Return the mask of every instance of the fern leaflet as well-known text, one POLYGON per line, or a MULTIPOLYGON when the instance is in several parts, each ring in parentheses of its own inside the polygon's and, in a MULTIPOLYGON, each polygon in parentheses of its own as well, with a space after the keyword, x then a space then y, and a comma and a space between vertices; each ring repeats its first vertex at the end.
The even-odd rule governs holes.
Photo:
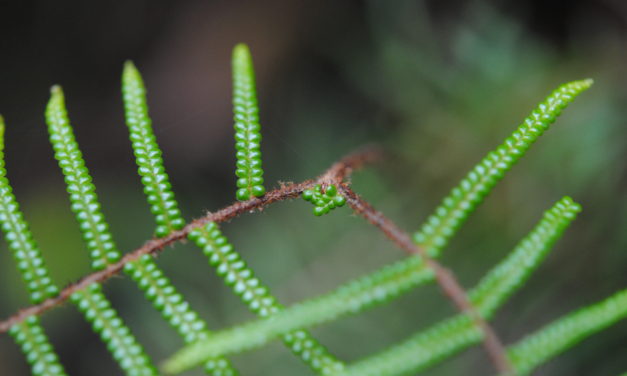
POLYGON ((237 163, 236 165, 237 187, 236 198, 243 201, 253 197, 259 197, 265 194, 260 147, 261 138, 255 82, 255 78, 251 55, 247 46, 239 43, 233 50, 232 64, 233 74, 233 105, 237 163))
MULTIPOLYGON (((51 97, 46 110, 46 119, 55 154, 64 175, 73 210, 79 222, 83 237, 91 253, 93 269, 101 269, 111 262, 119 259, 120 255, 116 248, 100 209, 94 187, 73 134, 67 114, 63 92, 59 86, 54 86, 51 91, 51 97)), ((102 340, 106 343, 109 350, 122 368, 130 375, 153 375, 157 372, 142 348, 105 297, 100 285, 94 284, 88 288, 73 294, 72 299, 90 322, 96 332, 100 333, 102 340)))
POLYGON ((573 99, 592 85, 593 81, 588 79, 568 83, 560 86, 549 95, 523 122, 515 132, 471 170, 468 174, 450 193, 442 202, 433 215, 429 217, 419 232, 413 236, 416 243, 432 250, 432 256, 436 256, 469 215, 511 167, 525 154, 527 149, 546 131, 560 113, 573 99))
MULTIPOLYGON (((58 288, 53 284, 42 256, 28 228, 28 224, 24 220, 6 175, 4 152, 4 140, 5 124, 3 118, 0 114, 0 222, 6 239, 16 261, 23 279, 27 285, 29 293, 29 300, 33 303, 38 303, 49 297, 58 295, 58 288)), ((9 332, 20 346, 25 355, 34 375, 59 376, 66 374, 37 317, 30 317, 23 322, 12 327, 9 332)))

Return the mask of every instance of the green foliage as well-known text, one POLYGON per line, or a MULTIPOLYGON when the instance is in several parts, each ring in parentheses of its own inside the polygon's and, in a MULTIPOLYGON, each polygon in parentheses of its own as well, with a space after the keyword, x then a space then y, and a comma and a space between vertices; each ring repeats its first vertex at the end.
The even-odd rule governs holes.
MULTIPOLYGON (((435 281, 438 272, 417 255, 410 256, 343 285, 328 293, 285 308, 247 265, 214 222, 209 222, 188 232, 188 238, 200 248, 222 279, 259 319, 212 334, 205 323, 148 255, 125 264, 124 271, 134 279, 155 307, 184 340, 186 346, 163 364, 163 372, 176 373, 204 363, 206 373, 217 375, 237 375, 236 371, 224 356, 262 346, 278 338, 317 374, 328 376, 369 375, 377 376, 411 374, 431 366, 484 339, 484 331, 472 314, 464 312, 417 333, 406 340, 346 366, 305 330, 386 303, 415 287, 435 281)), ((470 214, 572 100, 592 84, 591 79, 563 84, 544 100, 505 142, 484 158, 451 192, 414 237, 417 244, 436 258, 470 214)), ((95 189, 70 125, 61 88, 54 86, 46 112, 46 118, 55 156, 63 172, 71 203, 92 260, 92 269, 101 270, 120 260, 121 252, 117 249, 99 204, 95 189)), ((127 62, 124 68, 122 87, 126 120, 145 194, 157 224, 155 235, 163 239, 184 228, 185 223, 171 187, 149 118, 144 83, 133 63, 127 62)), ((517 290, 521 288, 580 210, 580 206, 566 196, 544 214, 543 218, 503 261, 486 274, 468 296, 471 305, 483 319, 491 319, 499 307, 517 290)), ((602 302, 567 315, 508 349, 507 354, 517 373, 525 374, 583 339, 627 316, 627 289, 602 302)), ((261 138, 253 66, 248 47, 240 43, 233 51, 233 96, 237 166, 237 199, 242 201, 265 195, 260 147, 261 138)), ((19 209, 4 170, 3 139, 4 125, 0 117, 0 223, 28 288, 31 302, 38 303, 57 294, 59 290, 51 281, 39 250, 19 209)), ((99 334, 122 369, 129 375, 157 375, 157 370, 106 298, 99 284, 92 284, 72 294, 71 298, 99 334)), ((30 317, 10 329, 10 333, 22 347, 36 375, 64 375, 63 370, 36 317, 30 317)), ((319 216, 346 203, 335 185, 319 184, 302 192, 303 198, 314 205, 314 214, 319 216)))
MULTIPOLYGON (((108 230, 108 226, 101 211, 94 186, 74 137, 65 106, 65 101, 62 89, 58 86, 54 86, 51 91, 51 97, 46 110, 46 119, 50 136, 56 158, 63 173, 70 198, 72 209, 80 225, 80 229, 91 256, 93 269, 98 270, 119 259, 120 255, 108 230)), ((129 375, 153 375, 157 372, 142 348, 105 297, 100 285, 94 284, 87 289, 73 294, 72 299, 91 323, 95 331, 99 333, 114 357, 129 375)))
POLYGON ((138 71, 130 61, 125 64, 122 80, 122 88, 126 119, 139 173, 142 178, 145 193, 157 223, 155 234, 159 237, 163 237, 175 230, 182 228, 185 222, 182 217, 163 166, 162 154, 152 130, 152 122, 148 114, 148 109, 146 101, 144 83, 138 71))
POLYGON ((4 135, 5 127, 4 120, 0 116, 0 220, 5 237, 16 261, 24 281, 27 285, 31 302, 39 303, 45 299, 56 295, 59 291, 52 281, 39 249, 34 240, 17 202, 12 192, 11 186, 6 176, 7 172, 5 167, 4 152, 4 135))
POLYGON ((627 317, 627 290, 623 290, 596 304, 580 309, 561 318, 548 325, 537 332, 528 336, 508 349, 508 354, 518 374, 523 375, 530 373, 534 368, 553 358, 592 334, 601 330, 627 317))
MULTIPOLYGON (((433 280, 433 272, 417 257, 410 257, 407 262, 400 262, 387 267, 372 276, 368 276, 343 286, 329 294, 297 304, 269 318, 255 321, 224 331, 215 333, 212 337, 178 353, 172 361, 180 357, 202 359, 209 357, 247 350, 263 345, 288 331, 313 326, 336 319, 342 315, 357 314, 372 306, 384 303, 417 286, 433 280)), ((490 318, 496 309, 518 288, 538 265, 581 208, 568 197, 564 197, 548 210, 538 225, 523 239, 506 259, 489 272, 469 295, 473 304, 485 318, 490 318)), ((429 364, 482 339, 482 333, 467 316, 463 315, 439 325, 398 347, 364 361, 363 364, 348 368, 345 372, 352 375, 383 375, 388 368, 413 370, 429 364), (403 357, 413 357, 413 361, 406 361, 403 357), (388 363, 396 364, 393 368, 388 363)))
POLYGON ((100 334, 102 340, 107 343, 107 348, 124 371, 130 376, 149 376, 158 374, 151 361, 145 353, 142 347, 137 341, 128 328, 123 322, 104 295, 100 285, 96 284, 92 284, 87 288, 72 295, 72 301, 78 305, 79 309, 91 324, 94 331, 100 334))
MULTIPOLYGON (((115 245, 101 210, 91 178, 73 134, 65 106, 63 92, 59 87, 52 87, 52 97, 47 108, 47 119, 51 141, 58 161, 64 175, 73 210, 80 225, 83 238, 91 253, 93 269, 101 269, 120 258, 120 253, 115 245)), ((206 325, 190 307, 182 296, 158 268, 149 255, 125 266, 125 270, 138 284, 144 291, 147 297, 184 339, 186 343, 191 343, 198 339, 207 337, 206 325)), ((111 352, 118 352, 121 360, 129 359, 128 364, 138 363, 132 355, 144 351, 137 345, 126 348, 126 343, 137 343, 130 336, 130 331, 117 319, 106 325, 106 317, 114 317, 118 314, 109 306, 98 286, 93 286, 89 293, 83 292, 75 296, 77 302, 82 311, 95 320, 94 324, 98 331, 103 330, 103 338, 110 341, 108 345, 111 352)), ((217 360, 206 363, 208 372, 218 372, 223 375, 236 374, 227 360, 217 360)), ((159 151, 151 131, 146 124, 143 132, 135 138, 138 145, 150 145, 151 151, 159 151)), ((148 176, 147 180, 159 182, 159 187, 164 187, 167 182, 167 177, 162 169, 144 171, 148 176)), ((171 198, 166 203, 174 213, 179 212, 171 192, 162 192, 152 197, 166 197, 171 198)), ((141 103, 146 103, 141 94, 134 98, 141 103)), ((140 156, 145 149, 138 147, 136 153, 140 156)), ((147 186, 146 191, 150 190, 153 186, 147 186)), ((147 113, 143 121, 148 120, 147 113)))
POLYGON ((572 201, 571 197, 564 197, 549 210, 545 212, 542 220, 516 247, 509 257, 483 277, 479 285, 469 293, 469 297, 474 306, 479 310, 484 317, 488 318, 492 317, 495 311, 511 293, 522 286, 533 270, 535 270, 543 260, 554 243, 560 238, 567 227, 575 218, 577 214, 581 209, 580 205, 572 201))
POLYGON ((195 363, 209 357, 247 350, 261 346, 278 337, 292 331, 335 320, 345 315, 356 314, 376 305, 383 304, 391 300, 412 288, 434 280, 433 272, 424 265, 420 258, 412 257, 410 262, 400 262, 386 267, 378 273, 358 279, 342 286, 330 293, 295 305, 265 318, 224 331, 216 333, 209 339, 187 348, 178 353, 171 359, 172 369, 177 366, 182 367, 182 362, 195 363))
MULTIPOLYGON (((4 152, 4 140, 5 126, 4 119, 0 114, 0 221, 3 232, 15 259, 19 270, 27 286, 29 293, 29 298, 32 303, 38 303, 58 293, 58 289, 53 283, 40 251, 31 234, 20 210, 6 175, 4 152)), ((20 345, 31 367, 34 375, 65 375, 65 371, 61 365, 37 317, 30 317, 25 321, 10 328, 10 333, 20 345)))
MULTIPOLYGON (((180 213, 160 156, 160 151, 155 139, 146 107, 145 90, 139 73, 132 64, 127 62, 123 78, 123 88, 125 108, 132 107, 132 103, 143 103, 142 122, 145 126, 141 128, 142 132, 133 133, 134 128, 129 126, 134 150, 145 191, 154 214, 158 217, 167 218, 167 213, 180 213), (149 146, 158 159, 154 164, 162 167, 155 169, 143 169, 145 144, 149 146), (171 199, 162 205, 156 205, 151 197, 153 191, 151 182, 159 182, 162 195, 171 199), (139 86, 143 90, 135 90, 139 86)), ((256 314, 264 316, 277 311, 280 307, 275 299, 239 258, 238 254, 234 252, 233 248, 217 229, 213 227, 209 230, 198 230, 189 234, 189 238, 201 248, 217 271, 250 308, 256 314), (234 283, 234 276, 240 279, 245 277, 250 290, 242 291, 242 286, 234 283), (214 246, 219 246, 220 252, 214 253, 214 246)), ((140 281, 140 286, 147 288, 148 296, 185 338, 187 343, 206 338, 208 333, 202 333, 199 329, 204 328, 204 323, 199 322, 196 315, 168 281, 162 277, 155 265, 149 265, 137 270, 150 269, 152 278, 164 283, 149 283, 145 279, 140 281), (164 302, 170 306, 163 307, 164 302)), ((328 353, 326 349, 308 334, 304 332, 299 332, 285 339, 285 344, 314 370, 332 370, 338 367, 338 362, 328 353)), ((221 368, 231 367, 225 359, 210 359, 205 366, 208 371, 229 373, 221 368)), ((148 256, 139 260, 145 264, 154 262, 148 256)), ((172 228, 160 236, 167 236, 175 228, 172 228)), ((131 273, 137 279, 138 271, 131 273)), ((132 123, 129 119, 127 110, 127 123, 132 123)))
POLYGON ((237 188, 236 196, 238 200, 246 200, 253 197, 259 197, 265 194, 260 147, 261 138, 255 82, 255 78, 251 55, 247 46, 243 44, 238 44, 233 51, 232 65, 233 73, 233 105, 237 163, 236 164, 237 188))
POLYGON ((323 192, 321 184, 317 184, 313 189, 305 190, 302 194, 303 199, 310 202, 316 206, 313 210, 314 215, 319 216, 324 215, 334 208, 344 206, 346 201, 345 198, 338 194, 337 187, 334 185, 328 185, 323 192))
POLYGON ((592 85, 593 80, 587 79, 564 84, 555 90, 529 115, 512 135, 508 138, 495 150, 491 152, 476 166, 467 175, 450 193, 442 202, 433 215, 429 217, 419 232, 413 236, 416 243, 432 250, 432 255, 437 255, 468 216, 512 166, 524 155, 527 150, 549 127, 560 113, 573 99, 592 85))
MULTIPOLYGON (((156 236, 163 237, 183 227, 185 223, 171 187, 161 156, 161 152, 152 129, 152 122, 148 114, 146 92, 141 75, 131 62, 127 62, 124 68, 122 83, 123 99, 126 111, 126 119, 139 172, 147 199, 157 223, 156 236)), ((152 258, 147 255, 125 266, 125 270, 138 284, 155 307, 184 340, 188 344, 206 338, 210 335, 206 324, 158 267, 152 258)), ((208 359, 204 366, 207 373, 217 375, 237 375, 236 371, 226 358, 208 359)))
POLYGON ((54 86, 51 91, 52 95, 46 111, 46 118, 51 142, 55 152, 55 156, 63 173, 71 203, 71 207, 79 222, 83 239, 87 245, 92 261, 92 269, 101 270, 109 264, 118 261, 121 255, 114 243, 108 230, 108 226, 100 210, 100 206, 91 177, 82 157, 74 136, 67 114, 63 92, 59 86, 54 86))
MULTIPOLYGON (((247 266, 225 236, 221 232, 215 223, 210 222, 202 228, 193 230, 189 235, 189 239, 202 249, 211 264, 229 287, 238 295, 251 311, 261 317, 273 317, 283 309, 277 300, 247 266)), ((298 330, 283 334, 283 340, 284 344, 314 370, 321 374, 329 374, 343 367, 331 354, 308 333, 302 330, 298 330)), ((176 361, 168 362, 164 367, 165 372, 176 373, 192 367, 213 356, 198 355, 191 351, 176 361)), ((192 346, 192 348, 202 348, 202 346, 192 346)))
POLYGON ((21 345, 22 351, 26 355, 28 363, 31 365, 33 375, 57 376, 66 375, 65 371, 59 361, 50 343, 41 326, 37 317, 31 316, 23 322, 12 327, 9 332, 15 339, 17 343, 21 345))
MULTIPOLYGON (((572 201, 569 197, 565 197, 544 213, 543 218, 535 227, 515 248, 505 259, 484 276, 477 286, 468 294, 472 304, 485 319, 491 318, 497 308, 501 306, 509 296, 519 289, 527 278, 539 265, 557 239, 559 239, 569 224, 575 219, 576 213, 580 211, 580 206, 572 201)), ((439 362, 469 346, 480 342, 483 338, 483 332, 475 324, 470 316, 461 314, 419 332, 400 344, 386 349, 379 353, 357 362, 346 369, 342 376, 355 375, 399 375, 424 369, 439 362)))

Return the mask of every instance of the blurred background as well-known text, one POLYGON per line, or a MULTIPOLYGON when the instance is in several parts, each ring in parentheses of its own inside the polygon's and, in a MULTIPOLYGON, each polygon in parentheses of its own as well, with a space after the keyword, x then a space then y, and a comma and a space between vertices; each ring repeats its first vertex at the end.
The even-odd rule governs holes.
MULTIPOLYGON (((4 3, 0 9, 0 112, 7 118, 7 166, 10 180, 56 282, 63 286, 90 272, 88 256, 68 204, 61 175, 49 146, 43 115, 51 84, 64 86, 70 117, 117 243, 124 252, 134 249, 151 237, 154 225, 137 176, 123 116, 119 81, 124 60, 132 59, 145 77, 156 137, 163 148, 165 163, 186 218, 194 218, 232 203, 235 189, 231 112, 230 53, 235 43, 246 42, 255 59, 264 139, 262 146, 268 188, 316 176, 337 159, 366 143, 378 143, 389 152, 385 161, 353 176, 354 189, 408 231, 415 231, 448 191, 482 156, 499 144, 550 91, 563 82, 592 77, 596 85, 573 103, 471 217, 441 259, 469 289, 522 238, 557 199, 570 194, 585 210, 523 289, 498 314, 493 326, 508 345, 572 309, 598 301, 627 286, 627 3, 620 0, 578 1, 303 1, 273 0, 261 2, 185 1, 72 2, 33 1, 4 3)), ((298 200, 281 203, 223 225, 223 230, 258 275, 286 305, 323 292, 404 256, 381 235, 345 207, 322 218, 313 217, 310 203, 298 200)), ((380 350, 455 312, 434 285, 411 292, 391 304, 312 330, 339 358, 352 361, 380 350)), ((181 243, 162 252, 158 262, 212 329, 220 329, 253 317, 215 275, 198 249, 181 243)), ((44 315, 43 323, 69 373, 75 375, 117 375, 122 373, 75 308, 68 304, 44 315)), ((537 375, 615 375, 627 370, 627 321, 594 336, 537 370, 537 375)), ((181 342, 128 277, 119 277, 106 283, 107 294, 152 358, 160 361, 181 346, 181 342)), ((232 358, 244 375, 310 375, 310 371, 277 342, 266 348, 232 358)), ((0 317, 4 318, 29 302, 5 242, 0 247, 0 317)), ((485 375, 493 372, 481 347, 475 347, 424 373, 428 375, 485 375)), ((0 335, 0 375, 28 375, 26 362, 9 335, 0 335)))

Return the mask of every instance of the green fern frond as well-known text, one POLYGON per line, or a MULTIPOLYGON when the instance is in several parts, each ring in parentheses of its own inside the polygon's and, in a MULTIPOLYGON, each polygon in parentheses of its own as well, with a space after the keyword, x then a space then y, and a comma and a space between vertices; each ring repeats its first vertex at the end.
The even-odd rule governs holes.
POLYGON ((259 197, 265 194, 260 147, 261 138, 254 71, 251 54, 247 46, 239 43, 234 49, 232 58, 233 80, 233 101, 236 155, 237 161, 236 176, 238 176, 236 198, 240 200, 247 200, 253 197, 259 197))
MULTIPOLYGON (((254 313, 262 317, 268 317, 272 320, 275 314, 279 313, 283 308, 276 299, 247 266, 233 247, 223 235, 215 223, 208 223, 205 227, 193 230, 188 237, 201 248, 224 281, 248 306, 254 313)), ((344 366, 337 360, 320 344, 308 333, 302 330, 296 330, 283 335, 283 342, 296 354, 315 371, 325 375, 330 374, 340 369, 344 366)), ((188 346, 188 351, 181 352, 166 362, 163 368, 166 373, 179 373, 194 366, 215 355, 206 355, 203 351, 203 342, 188 346)))
MULTIPOLYGON (((207 340, 181 351, 195 352, 204 357, 222 355, 247 350, 261 346, 289 331, 305 328, 337 319, 343 315, 359 313, 372 306, 384 303, 417 286, 433 280, 434 276, 432 271, 426 268, 420 258, 412 257, 407 260, 389 266, 375 275, 362 278, 345 285, 326 295, 294 305, 268 318, 254 321, 225 331, 217 332, 207 340)), ((509 256, 489 273, 470 294, 471 299, 476 308, 488 319, 507 297, 517 289, 537 266, 581 208, 568 197, 565 197, 544 213, 544 217, 531 233, 523 239, 509 256)), ((461 333, 468 329, 467 335, 472 331, 466 319, 457 319, 452 323, 445 324, 442 334, 458 325, 461 333)), ((469 338, 463 337, 457 343, 461 346, 469 338)), ((447 342, 451 349, 456 347, 447 342)), ((448 351, 443 348, 443 354, 448 351)))
POLYGON ((432 256, 436 256, 468 216, 504 175, 525 153, 528 148, 546 131, 560 113, 573 99, 592 85, 593 81, 589 79, 567 83, 560 86, 549 95, 523 122, 513 134, 509 137, 495 150, 491 152, 476 166, 467 175, 450 193, 442 202, 433 215, 429 217, 419 232, 414 235, 414 239, 417 244, 433 250, 432 256))
MULTIPOLYGON (((60 87, 56 86, 52 88, 52 96, 46 112, 50 139, 65 179, 73 210, 80 225, 84 240, 88 247, 93 261, 92 266, 96 269, 101 269, 120 258, 120 253, 116 246, 100 208, 95 189, 72 130, 67 113, 63 93, 60 87)), ((187 344, 207 336, 206 325, 189 306, 159 269, 150 255, 125 265, 125 269, 145 292, 147 297, 179 333, 187 344)), ((222 375, 236 374, 227 361, 213 361, 211 372, 220 371, 222 375)), ((103 300, 102 292, 94 290, 95 297, 87 297, 96 301, 80 306, 87 309, 103 300)), ((112 327, 108 330, 122 333, 128 330, 112 327)), ((106 315, 96 312, 95 316, 106 317, 106 315)), ((109 346, 115 349, 119 346, 109 346)))
POLYGON ((260 319, 234 328, 214 333, 212 337, 191 347, 181 350, 181 352, 196 352, 198 357, 207 357, 239 352, 261 346, 289 332, 336 320, 345 315, 360 313, 370 307, 382 304, 391 300, 410 289, 434 280, 433 271, 425 266, 421 259, 412 256, 411 263, 404 262, 390 265, 378 274, 358 279, 339 288, 328 294, 294 305, 269 317, 260 319))
POLYGON ((41 326, 39 320, 36 316, 31 316, 24 321, 12 327, 9 332, 20 346, 24 354, 26 354, 27 360, 31 367, 33 375, 38 376, 62 376, 66 374, 41 326))
POLYGON ((151 376, 159 374, 151 361, 145 353, 142 347, 137 341, 123 321, 112 307, 102 291, 101 285, 93 284, 88 287, 73 294, 71 298, 73 302, 77 304, 80 310, 91 324, 93 328, 100 336, 103 341, 107 344, 107 348, 122 369, 130 376, 151 376))
POLYGON ((508 348, 508 355, 518 375, 524 375, 529 373, 535 368, 558 355, 587 337, 627 317, 627 290, 623 290, 600 302, 578 310, 563 317, 546 326, 537 332, 526 337, 518 343, 508 348))
MULTIPOLYGON (((119 253, 108 230, 108 226, 101 212, 95 189, 73 134, 65 106, 65 100, 62 90, 59 86, 54 86, 51 91, 51 96, 46 109, 46 119, 50 136, 56 158, 63 172, 73 211, 80 225, 81 232, 89 250, 93 269, 101 269, 121 258, 119 253)), ((99 285, 95 284, 86 289, 72 295, 72 299, 97 331, 120 366, 130 375, 153 375, 157 372, 142 348, 108 301, 99 285)))
POLYGON ((28 288, 30 301, 38 304, 47 298, 57 295, 59 291, 52 281, 39 249, 34 240, 17 202, 12 192, 12 188, 6 176, 7 172, 5 167, 4 150, 4 138, 5 126, 4 119, 0 115, 0 220, 9 248, 12 252, 22 277, 28 288))
POLYGON ((151 209, 156 218, 157 226, 155 233, 159 237, 163 237, 175 230, 181 229, 185 223, 177 204, 167 175, 164 170, 163 161, 161 157, 161 151, 157 144, 152 128, 152 122, 148 114, 144 84, 141 76, 130 60, 125 64, 122 81, 122 87, 126 119, 138 168, 151 209))
POLYGON ((334 208, 344 206, 346 199, 342 196, 338 194, 337 187, 332 184, 326 187, 324 192, 321 185, 317 184, 314 188, 303 191, 302 195, 303 199, 310 202, 316 206, 313 210, 314 215, 319 216, 327 213, 334 208))
MULTIPOLYGON (((497 308, 501 306, 507 298, 520 288, 532 271, 536 269, 556 241, 575 218, 581 207, 566 196, 545 213, 543 218, 506 258, 489 272, 469 294, 471 303, 485 319, 491 318, 497 308)), ((418 333, 400 344, 357 362, 335 376, 377 376, 396 375, 414 372, 429 367, 469 346, 479 343, 483 338, 483 333, 470 316, 463 314, 446 320, 426 330, 418 333)))
MULTIPOLYGON (((28 224, 24 220, 6 175, 4 152, 4 140, 5 126, 4 119, 0 114, 0 223, 9 247, 12 251, 23 279, 27 285, 29 293, 29 300, 33 303, 38 303, 47 298, 58 295, 58 288, 53 284, 42 256, 28 228, 28 224)), ((65 375, 65 371, 59 361, 37 317, 30 317, 23 322, 12 327, 9 332, 20 346, 25 355, 34 375, 44 375, 48 376, 65 375)))
POLYGON ((390 347, 379 353, 352 364, 343 371, 333 376, 389 376, 413 374, 439 362, 469 346, 479 343, 483 338, 483 332, 477 327, 472 318, 467 315, 458 315, 417 334, 400 344, 390 347))
POLYGON ((490 318, 498 307, 502 305, 504 300, 525 283, 531 273, 543 260, 554 244, 562 235, 565 230, 575 218, 582 208, 569 197, 564 197, 549 210, 545 212, 543 218, 530 234, 523 239, 506 259, 484 276, 478 286, 468 295, 473 304, 481 313, 483 317, 490 318))
MULTIPOLYGON (((145 90, 140 74, 131 63, 126 63, 123 79, 123 90, 125 106, 127 114, 127 121, 133 142, 133 149, 139 165, 145 192, 149 196, 155 191, 152 187, 152 182, 159 182, 163 188, 167 188, 167 192, 162 190, 171 200, 157 211, 153 203, 154 199, 149 198, 149 202, 153 205, 153 213, 166 217, 160 214, 164 209, 180 214, 177 203, 172 192, 168 177, 163 167, 160 150, 157 146, 146 107, 145 90), (145 154, 146 145, 150 145, 151 153, 158 157, 158 169, 142 169, 146 159, 145 154), (138 132, 138 127, 129 126, 139 122, 129 118, 136 117, 137 110, 129 111, 129 108, 137 107, 137 103, 141 103, 142 123, 146 124, 138 132)), ((286 344, 310 366, 315 370, 334 370, 342 365, 330 355, 327 350, 308 334, 304 333, 297 333, 289 340, 285 340, 286 344)), ((233 287, 254 312, 260 315, 266 315, 277 310, 278 304, 274 298, 267 292, 267 288, 260 286, 253 292, 260 293, 264 288, 268 296, 252 295, 260 299, 257 300, 247 299, 248 293, 244 295, 239 294, 238 287, 229 282, 230 274, 226 275, 221 271, 225 268, 232 268, 242 275, 246 274, 250 275, 250 280, 260 284, 251 271, 246 267, 244 262, 239 260, 239 255, 232 250, 231 245, 227 263, 218 268, 218 274, 225 276, 225 280, 228 285, 233 287)), ((199 230, 201 232, 192 232, 188 237, 205 250, 206 255, 210 258, 210 264, 215 264, 211 259, 211 255, 202 244, 213 244, 214 240, 209 236, 211 231, 199 230)), ((170 232, 161 232, 161 237, 166 235, 170 232)), ((149 261, 149 256, 142 260, 149 261)))
POLYGON ((100 209, 100 204, 90 175, 77 144, 68 118, 63 91, 59 86, 54 86, 51 90, 52 95, 46 110, 46 119, 51 142, 55 153, 55 157, 63 173, 71 203, 71 208, 79 222, 82 235, 90 253, 93 269, 100 270, 120 259, 121 255, 113 241, 108 229, 108 225, 100 209))

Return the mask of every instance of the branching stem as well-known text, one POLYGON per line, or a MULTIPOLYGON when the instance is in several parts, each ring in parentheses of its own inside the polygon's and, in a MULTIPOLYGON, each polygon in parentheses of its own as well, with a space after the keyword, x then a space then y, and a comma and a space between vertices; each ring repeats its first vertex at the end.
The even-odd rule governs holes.
POLYGON ((348 204, 354 211, 380 230, 401 249, 412 255, 418 255, 424 260, 426 265, 434 271, 436 280, 443 292, 461 312, 469 315, 483 332, 484 336, 484 347, 499 374, 511 375, 513 369, 506 353, 506 349, 492 328, 471 303, 464 289, 459 283, 452 272, 430 257, 424 248, 418 246, 411 240, 409 235, 398 227, 394 222, 375 209, 358 195, 345 183, 341 183, 338 187, 339 192, 346 198, 348 204))
POLYGON ((40 303, 20 310, 16 313, 0 323, 0 334, 6 332, 13 326, 34 315, 40 315, 46 311, 64 303, 75 293, 95 283, 101 283, 118 274, 123 270, 125 265, 149 254, 155 256, 167 246, 186 239, 191 230, 200 228, 209 222, 225 222, 248 212, 261 209, 276 202, 299 197, 304 190, 313 188, 316 184, 336 184, 340 193, 345 197, 351 208, 380 230, 400 248, 413 255, 420 255, 434 272, 444 294, 463 312, 471 316, 484 334, 484 345, 495 367, 500 373, 509 374, 512 368, 508 360, 503 345, 493 330, 470 303, 466 293, 457 281, 451 271, 445 268, 428 256, 425 250, 415 245, 407 234, 389 219, 356 194, 345 181, 354 170, 380 159, 382 151, 375 147, 367 147, 348 155, 332 165, 324 174, 314 180, 309 180, 299 183, 285 184, 259 198, 254 198, 241 202, 237 202, 218 211, 195 220, 179 230, 174 231, 166 237, 150 240, 140 247, 122 257, 119 261, 109 265, 104 269, 85 276, 78 281, 65 287, 59 294, 40 303))

